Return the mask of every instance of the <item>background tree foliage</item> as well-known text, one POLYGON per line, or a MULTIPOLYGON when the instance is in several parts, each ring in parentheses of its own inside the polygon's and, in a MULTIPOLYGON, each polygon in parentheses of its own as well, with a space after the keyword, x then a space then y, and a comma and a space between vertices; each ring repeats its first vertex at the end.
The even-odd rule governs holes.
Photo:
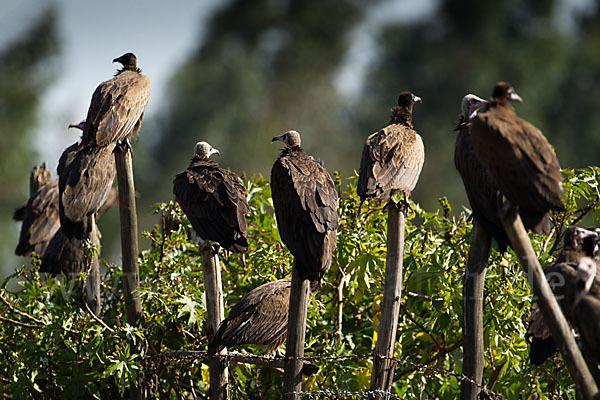
MULTIPOLYGON (((141 295, 145 318, 140 331, 126 324, 123 310, 120 266, 107 264, 102 289, 103 309, 98 319, 82 307, 84 295, 73 288, 75 282, 52 278, 40 279, 37 260, 32 269, 20 269, 3 283, 0 293, 0 390, 19 398, 119 398, 127 395, 129 384, 143 369, 152 393, 161 398, 183 398, 193 394, 199 398, 207 397, 208 371, 206 361, 188 359, 164 364, 144 363, 144 357, 175 350, 207 350, 204 291, 198 246, 187 237, 191 225, 173 202, 156 205, 163 223, 145 234, 153 245, 140 255, 141 295), (8 282, 18 278, 23 290, 14 292, 6 289, 8 282), (131 353, 131 342, 142 342, 142 354, 131 353)), ((405 279, 396 350, 398 363, 393 391, 401 398, 427 398, 456 399, 460 389, 461 353, 462 283, 469 246, 471 224, 464 211, 453 217, 449 202, 443 197, 437 210, 428 212, 414 203, 407 217, 405 253, 405 279)), ((321 368, 318 374, 304 379, 305 391, 361 392, 369 387, 372 351, 375 342, 383 291, 385 252, 385 210, 381 202, 361 204, 355 193, 356 176, 346 180, 337 175, 336 184, 342 194, 339 209, 341 223, 333 263, 323 279, 321 288, 309 302, 306 355, 321 368)), ((493 251, 485 289, 484 332, 486 349, 484 383, 505 398, 572 398, 574 389, 560 356, 555 356, 540 367, 529 366, 525 331, 531 296, 513 251, 501 255, 493 251)), ((281 243, 273 214, 269 184, 260 176, 245 182, 251 211, 249 217, 250 249, 247 255, 227 253, 222 258, 224 292, 227 309, 255 286, 290 275, 292 257, 281 243)), ((583 216, 582 208, 600 217, 599 192, 600 168, 566 172, 567 211, 552 217, 557 229, 583 216)), ((230 363, 233 399, 281 397, 281 375, 269 369, 230 363)), ((552 261, 558 252, 555 236, 533 236, 533 243, 543 265, 552 261)))
MULTIPOLYGON (((50 7, 20 38, 7 46, 0 54, 0 173, 2 185, 0 192, 0 258, 4 262, 0 264, 0 275, 4 275, 12 271, 12 267, 15 262, 14 249, 18 240, 18 231, 12 219, 15 206, 25 203, 29 193, 29 175, 33 166, 34 152, 32 145, 32 130, 37 124, 37 113, 39 101, 54 74, 54 66, 50 61, 54 60, 60 47, 56 27, 56 11, 50 7)), ((49 170, 53 169, 53 165, 48 165, 49 170)))

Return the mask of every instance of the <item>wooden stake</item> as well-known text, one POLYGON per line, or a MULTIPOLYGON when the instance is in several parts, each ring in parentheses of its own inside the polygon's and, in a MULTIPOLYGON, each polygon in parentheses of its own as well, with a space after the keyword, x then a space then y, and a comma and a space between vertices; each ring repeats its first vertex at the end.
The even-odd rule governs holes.
POLYGON ((307 311, 308 302, 310 294, 310 284, 309 280, 302 280, 297 270, 295 262, 292 271, 292 279, 290 293, 288 324, 286 346, 286 355, 284 373, 284 399, 301 399, 300 394, 292 394, 302 391, 302 372, 304 352, 307 311))
MULTIPOLYGON (((205 242, 200 249, 202 260, 206 301, 207 317, 207 334, 209 343, 212 340, 218 329, 219 325, 224 318, 224 308, 220 265, 218 255, 218 250, 215 250, 209 242, 205 242)), ((229 400, 228 376, 227 359, 215 356, 209 358, 210 378, 210 400, 229 400)), ((227 349, 225 348, 215 355, 227 355, 227 349)))
POLYGON ((460 400, 476 400, 481 389, 484 360, 483 319, 483 302, 484 284, 491 243, 491 237, 474 218, 469 256, 466 267, 463 294, 463 368, 462 374, 472 381, 462 380, 460 400))
POLYGON ((600 397, 596 384, 576 343, 572 332, 567 323, 549 286, 519 215, 515 206, 508 202, 498 213, 512 246, 516 253, 525 272, 534 296, 537 300, 545 322, 550 328, 554 342, 558 347, 565 361, 572 378, 581 392, 582 398, 589 399, 600 397))
MULTIPOLYGON (((115 148, 115 156, 119 193, 119 200, 123 273, 123 281, 126 316, 127 323, 132 326, 140 328, 142 324, 142 311, 139 293, 138 241, 136 206, 135 201, 135 191, 132 164, 132 157, 129 145, 119 143, 115 148)), ((140 372, 138 385, 132 382, 130 389, 130 398, 135 400, 144 398, 143 388, 143 377, 140 372)), ((137 346, 133 348, 136 353, 141 352, 141 347, 137 346)))
MULTIPOLYGON (((405 221, 404 211, 391 201, 388 205, 387 236, 387 246, 385 280, 384 294, 379 325, 377 342, 375 348, 370 390, 375 391, 380 390, 388 392, 391 388, 395 366, 394 351, 401 297, 403 265, 403 256, 405 221)), ((380 394, 370 397, 377 399, 383 399, 388 397, 380 394)))

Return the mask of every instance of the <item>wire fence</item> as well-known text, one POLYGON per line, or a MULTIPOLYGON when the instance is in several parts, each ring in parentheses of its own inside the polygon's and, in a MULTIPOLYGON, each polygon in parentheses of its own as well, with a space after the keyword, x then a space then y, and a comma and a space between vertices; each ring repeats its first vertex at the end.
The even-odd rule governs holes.
MULTIPOLYGON (((347 359, 362 360, 369 360, 373 358, 373 354, 359 355, 316 356, 290 357, 276 355, 272 356, 233 352, 225 354, 216 354, 210 357, 206 351, 175 351, 146 357, 144 363, 148 372, 161 365, 180 362, 200 360, 207 360, 211 357, 217 357, 232 362, 240 362, 276 368, 282 368, 286 360, 293 359, 302 360, 309 363, 316 362, 321 366, 325 363, 338 363, 347 359)), ((424 363, 419 363, 378 355, 378 357, 392 359, 395 368, 398 365, 410 368, 412 372, 426 371, 437 374, 454 377, 460 382, 464 381, 476 386, 480 389, 480 398, 489 399, 504 399, 503 395, 492 390, 485 385, 481 385, 462 373, 457 373, 451 370, 424 363)), ((358 399, 362 398, 371 399, 381 395, 387 398, 402 399, 398 394, 382 390, 360 390, 356 391, 342 390, 320 389, 313 391, 301 391, 284 393, 284 395, 294 394, 310 399, 358 399)), ((399 379, 397 374, 395 381, 399 379)))

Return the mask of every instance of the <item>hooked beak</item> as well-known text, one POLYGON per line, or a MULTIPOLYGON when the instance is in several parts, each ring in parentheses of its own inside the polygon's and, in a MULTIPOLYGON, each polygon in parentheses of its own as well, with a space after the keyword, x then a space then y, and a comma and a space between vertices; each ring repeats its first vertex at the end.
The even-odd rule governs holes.
POLYGON ((279 135, 281 136, 276 136, 272 138, 272 142, 278 141, 282 141, 283 137, 282 139, 283 135, 279 135))
POLYGON ((413 102, 416 103, 422 103, 422 99, 419 97, 413 94, 412 97, 413 102))
POLYGON ((82 130, 83 132, 86 122, 85 118, 84 120, 83 120, 76 124, 69 124, 68 129, 72 128, 76 128, 82 130))
POLYGON ((479 108, 487 104, 488 102, 487 100, 481 99, 475 99, 471 105, 470 107, 469 118, 470 120, 474 118, 476 115, 479 108))
POLYGON ((216 154, 220 156, 220 151, 216 149, 215 150, 213 147, 212 154, 216 154))
POLYGON ((511 88, 511 89, 509 92, 509 100, 516 101, 520 102, 521 104, 523 102, 522 98, 518 95, 515 90, 511 88))

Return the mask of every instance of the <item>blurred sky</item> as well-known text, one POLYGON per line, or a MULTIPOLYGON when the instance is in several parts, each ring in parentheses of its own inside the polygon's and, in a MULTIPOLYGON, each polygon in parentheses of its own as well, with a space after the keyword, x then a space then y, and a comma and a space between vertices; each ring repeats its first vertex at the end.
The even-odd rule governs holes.
MULTIPOLYGON (((81 132, 67 129, 67 125, 85 118, 92 93, 98 84, 113 75, 117 67, 110 60, 130 50, 137 55, 139 65, 151 80, 151 96, 145 118, 151 118, 159 112, 171 74, 187 59, 189 52, 197 47, 201 40, 206 22, 216 8, 227 0, 179 0, 175 1, 133 0, 74 1, 70 0, 3 0, 0 12, 0 49, 23 33, 49 4, 57 5, 62 51, 58 60, 58 76, 42 99, 37 136, 38 163, 46 160, 53 174, 59 157, 65 147, 77 140, 81 132)), ((435 10, 438 0, 390 0, 369 9, 363 21, 353 32, 349 38, 352 44, 336 80, 336 87, 347 96, 359 94, 369 61, 377 57, 376 35, 388 23, 416 21, 427 16, 435 10)), ((569 17, 574 9, 589 6, 590 0, 563 0, 563 10, 558 16, 565 30, 571 29, 569 17)))

